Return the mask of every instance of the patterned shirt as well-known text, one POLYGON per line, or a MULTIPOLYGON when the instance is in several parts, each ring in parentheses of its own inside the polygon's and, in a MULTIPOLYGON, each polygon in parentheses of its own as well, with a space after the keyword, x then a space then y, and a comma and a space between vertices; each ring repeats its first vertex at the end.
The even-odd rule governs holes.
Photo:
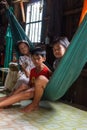
MULTIPOLYGON (((30 57, 28 56, 20 56, 19 59, 19 63, 20 65, 25 64, 26 64, 26 68, 25 68, 28 72, 32 70, 31 69, 35 67, 32 61, 31 56, 30 57)), ((21 72, 22 75, 24 72, 21 72)))

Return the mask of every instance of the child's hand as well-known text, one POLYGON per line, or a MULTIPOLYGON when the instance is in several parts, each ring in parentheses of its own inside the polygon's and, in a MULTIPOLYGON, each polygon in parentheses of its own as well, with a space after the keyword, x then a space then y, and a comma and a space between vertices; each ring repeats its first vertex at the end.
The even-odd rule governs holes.
POLYGON ((22 69, 25 73, 26 77, 29 77, 30 74, 31 73, 26 70, 27 65, 26 64, 22 64, 21 67, 22 69))
POLYGON ((25 64, 21 64, 21 67, 24 71, 26 69, 27 65, 25 64))

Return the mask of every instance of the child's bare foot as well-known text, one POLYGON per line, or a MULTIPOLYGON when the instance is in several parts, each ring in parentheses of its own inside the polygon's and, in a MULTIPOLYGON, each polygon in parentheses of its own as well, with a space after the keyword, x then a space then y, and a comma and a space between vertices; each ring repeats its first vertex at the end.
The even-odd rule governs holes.
POLYGON ((38 105, 34 105, 32 102, 31 104, 25 107, 20 110, 22 112, 31 112, 39 109, 39 106, 38 105))

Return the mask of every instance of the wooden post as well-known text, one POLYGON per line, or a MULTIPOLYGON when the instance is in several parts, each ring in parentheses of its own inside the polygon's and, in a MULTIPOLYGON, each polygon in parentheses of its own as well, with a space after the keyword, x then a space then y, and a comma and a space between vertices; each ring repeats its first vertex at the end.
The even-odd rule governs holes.
POLYGON ((15 0, 11 1, 14 3, 18 3, 19 1, 21 10, 23 22, 25 22, 25 15, 24 6, 23 2, 29 2, 29 0, 15 0))
POLYGON ((24 6, 22 1, 20 1, 20 4, 22 15, 23 22, 25 22, 25 15, 24 6))

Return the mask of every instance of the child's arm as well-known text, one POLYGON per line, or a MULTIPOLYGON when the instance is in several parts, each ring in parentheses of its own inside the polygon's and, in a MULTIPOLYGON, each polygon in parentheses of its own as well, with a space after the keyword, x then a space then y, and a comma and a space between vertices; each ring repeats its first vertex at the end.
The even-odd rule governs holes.
POLYGON ((44 66, 48 68, 49 72, 49 74, 51 77, 53 72, 49 69, 47 65, 44 64, 44 66))
POLYGON ((29 78, 30 72, 26 70, 26 66, 27 65, 23 64, 22 63, 21 68, 24 72, 27 78, 28 76, 29 78))
POLYGON ((30 73, 30 71, 26 69, 28 65, 24 57, 20 56, 19 59, 19 63, 22 71, 25 73, 26 77, 29 77, 30 73))

